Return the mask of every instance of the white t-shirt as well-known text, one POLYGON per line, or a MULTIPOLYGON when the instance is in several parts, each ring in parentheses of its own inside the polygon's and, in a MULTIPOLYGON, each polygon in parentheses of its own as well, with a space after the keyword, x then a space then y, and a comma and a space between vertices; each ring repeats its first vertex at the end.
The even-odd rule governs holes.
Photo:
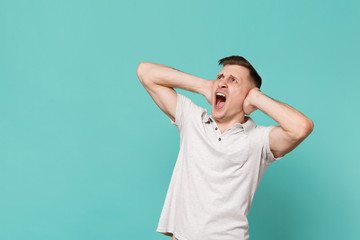
POLYGON ((175 118, 171 123, 177 126, 180 134, 180 148, 178 156, 173 172, 156 232, 169 236, 173 235, 180 240, 249 240, 247 215, 248 215, 253 197, 264 172, 272 162, 281 158, 274 158, 269 146, 269 132, 276 125, 266 126, 257 126, 251 118, 246 116, 244 124, 237 123, 221 134, 212 116, 207 114, 207 110, 197 105, 185 96, 177 93, 177 102, 175 118))

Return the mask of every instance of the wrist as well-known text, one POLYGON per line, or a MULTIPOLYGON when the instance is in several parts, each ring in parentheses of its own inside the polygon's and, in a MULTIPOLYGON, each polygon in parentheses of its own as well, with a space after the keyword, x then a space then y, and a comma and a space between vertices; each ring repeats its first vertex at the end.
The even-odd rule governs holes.
POLYGON ((261 99, 265 96, 267 96, 264 93, 259 90, 257 91, 256 91, 252 94, 251 99, 251 104, 256 107, 259 108, 259 103, 263 102, 262 101, 261 99))
POLYGON ((211 94, 212 84, 211 80, 202 79, 202 86, 199 93, 206 97, 210 94, 211 94))

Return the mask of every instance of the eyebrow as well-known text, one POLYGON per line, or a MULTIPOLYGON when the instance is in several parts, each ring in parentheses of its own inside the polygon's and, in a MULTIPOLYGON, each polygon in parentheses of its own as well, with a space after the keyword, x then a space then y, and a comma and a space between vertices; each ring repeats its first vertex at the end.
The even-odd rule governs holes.
MULTIPOLYGON (((222 72, 221 74, 218 74, 217 77, 222 76, 224 76, 222 72)), ((230 74, 230 76, 234 78, 238 79, 240 78, 234 77, 234 76, 230 74)))

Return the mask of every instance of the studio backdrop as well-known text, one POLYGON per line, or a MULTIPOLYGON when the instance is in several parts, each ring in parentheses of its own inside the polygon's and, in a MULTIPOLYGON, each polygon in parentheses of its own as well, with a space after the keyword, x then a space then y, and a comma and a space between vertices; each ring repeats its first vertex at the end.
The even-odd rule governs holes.
MULTIPOLYGON (((358 1, 234 1, 159 1, 82 0, 50 1, 1 0, 0 8, 0 240, 44 240, 171 239, 155 231, 157 226, 179 149, 179 131, 153 101, 140 82, 135 72, 140 62, 160 63, 209 80, 214 79, 221 68, 218 64, 219 59, 233 55, 243 56, 250 61, 263 79, 262 92, 301 111, 314 122, 314 129, 310 136, 293 151, 268 167, 255 194, 249 215, 250 239, 259 240, 342 239, 357 240, 360 209, 359 174, 359 103, 360 7, 358 1)), ((202 95, 180 89, 174 89, 199 105, 211 111, 211 107, 202 95)), ((258 125, 278 124, 258 109, 250 115, 258 125)))

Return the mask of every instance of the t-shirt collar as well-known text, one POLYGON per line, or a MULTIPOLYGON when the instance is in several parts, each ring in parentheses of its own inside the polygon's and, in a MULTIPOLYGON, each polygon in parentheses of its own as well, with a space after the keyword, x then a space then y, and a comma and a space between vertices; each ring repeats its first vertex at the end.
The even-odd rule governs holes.
MULTIPOLYGON (((240 123, 236 123, 231 127, 245 129, 243 130, 247 133, 249 133, 250 130, 256 126, 255 122, 253 120, 250 116, 245 116, 245 118, 246 122, 242 124, 240 123)), ((212 115, 205 114, 203 117, 203 122, 206 123, 215 122, 215 121, 212 116, 212 115)))

